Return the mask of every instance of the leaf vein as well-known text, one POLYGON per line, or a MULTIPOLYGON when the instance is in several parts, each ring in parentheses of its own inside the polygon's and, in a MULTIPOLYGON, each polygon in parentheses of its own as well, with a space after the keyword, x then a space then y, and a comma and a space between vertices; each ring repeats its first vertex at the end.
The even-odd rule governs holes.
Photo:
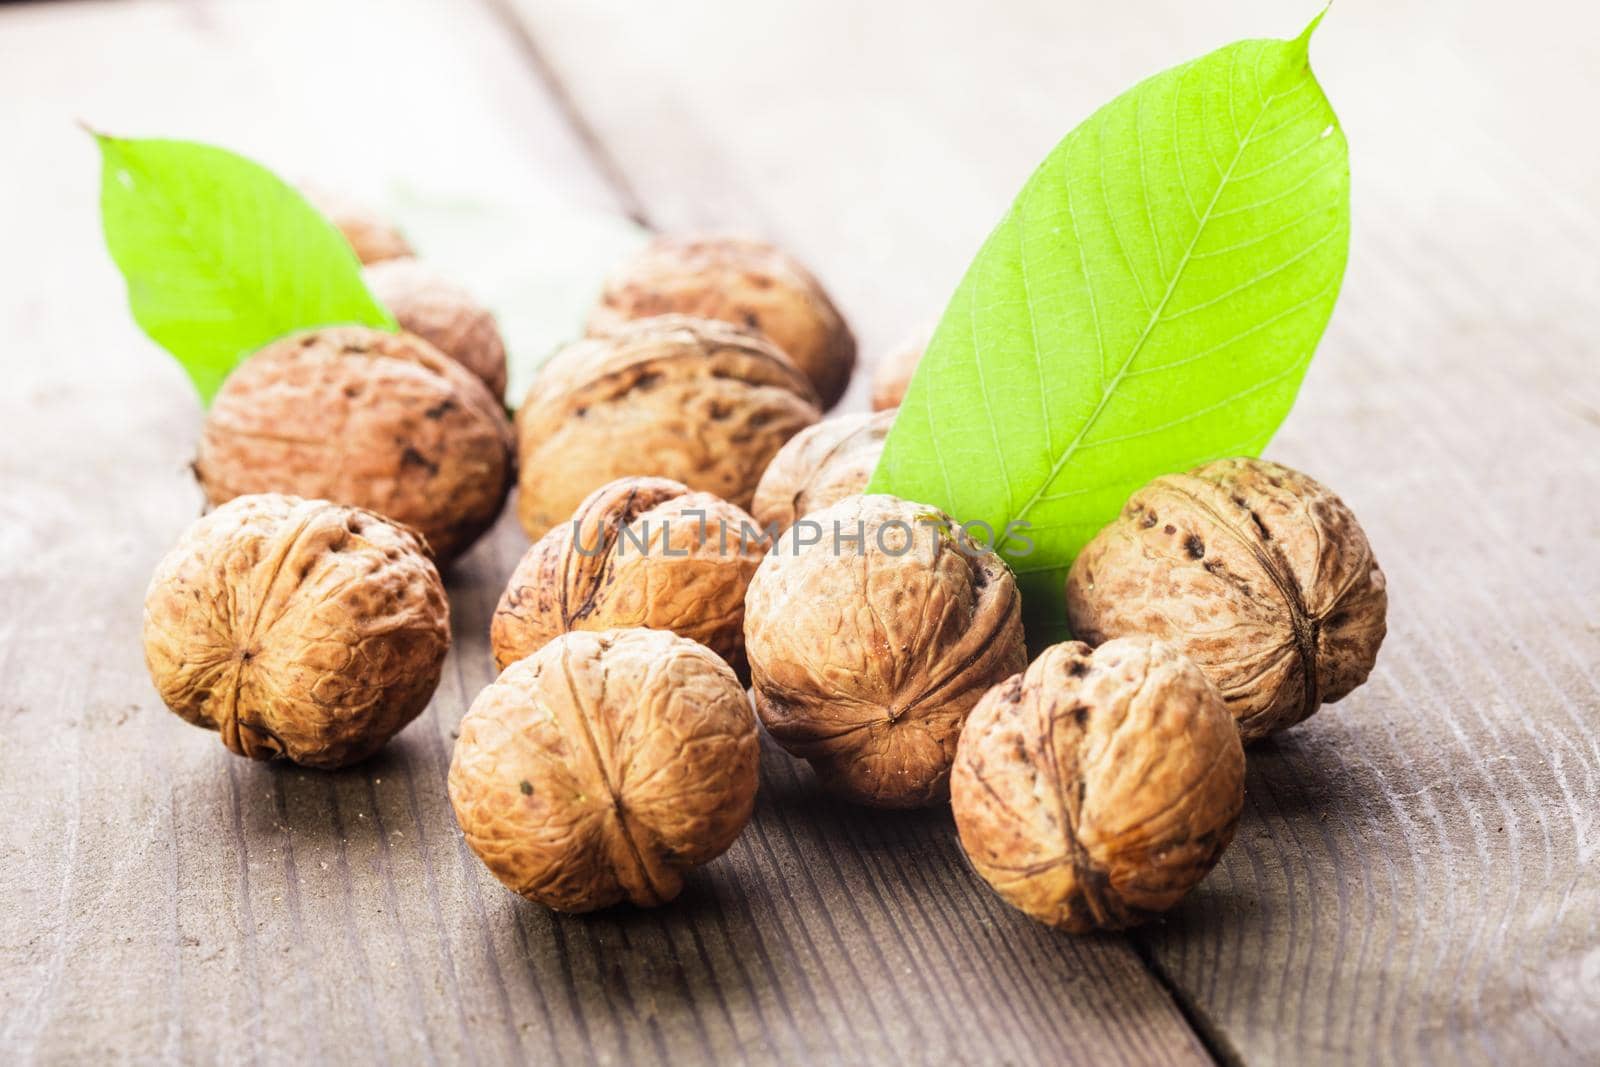
POLYGON ((1306 366, 1310 358, 1309 352, 1278 372, 1203 408, 1195 409, 1164 423, 1124 434, 1084 443, 1079 451, 1086 451, 1112 444, 1149 437, 1198 419, 1232 405, 1273 385, 1306 366))
MULTIPOLYGON (((1103 388, 1098 403, 1072 441, 1055 460, 1050 471, 1019 511, 1014 511, 1015 518, 1021 519, 1030 514, 1042 493, 1053 485, 1105 410, 1111 396, 1161 320, 1161 313, 1175 291, 1179 280, 1217 202, 1227 185, 1228 173, 1224 172, 1169 283, 1160 304, 1149 318, 1143 331, 1132 347, 1114 379, 1103 388)), ((1273 97, 1268 97, 1253 121, 1251 128, 1236 148, 1230 167, 1235 166, 1249 144, 1255 126, 1271 105, 1273 97)))
POLYGON ((1127 250, 1121 237, 1116 212, 1111 203, 1104 166, 1106 154, 1103 149, 1104 137, 1104 130, 1109 114, 1109 109, 1101 113, 1101 119, 1097 127, 1097 137, 1102 147, 1098 154, 1100 180, 1099 184, 1101 199, 1104 205, 1108 223, 1114 243, 1133 280, 1141 301, 1147 312, 1153 311, 1142 277, 1127 250))
POLYGON ((1212 298, 1164 315, 1162 321, 1170 322, 1210 308, 1267 279, 1275 276, 1316 252, 1321 246, 1344 230, 1342 223, 1336 223, 1332 228, 1299 252, 1270 269, 1259 273, 1239 284, 1212 298))

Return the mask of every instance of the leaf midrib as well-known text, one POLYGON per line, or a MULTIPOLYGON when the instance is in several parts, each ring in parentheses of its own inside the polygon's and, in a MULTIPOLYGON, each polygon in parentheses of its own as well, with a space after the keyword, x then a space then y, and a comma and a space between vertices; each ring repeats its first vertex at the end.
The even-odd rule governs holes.
MULTIPOLYGON (((1025 519, 1044 493, 1054 482, 1075 454, 1088 432, 1094 426, 1156 327, 1180 280, 1223 192, 1231 179, 1235 167, 1249 145, 1262 118, 1286 91, 1280 90, 1267 96, 1238 146, 1205 209, 1198 219, 1194 233, 1170 278, 1162 298, 1151 311, 1146 326, 1111 381, 1104 387, 1099 401, 1074 438, 1056 459, 1048 475, 1042 480, 1016 514, 1017 522, 1025 519)), ((1005 533, 996 544, 997 550, 1003 547, 1012 536, 1005 533)))

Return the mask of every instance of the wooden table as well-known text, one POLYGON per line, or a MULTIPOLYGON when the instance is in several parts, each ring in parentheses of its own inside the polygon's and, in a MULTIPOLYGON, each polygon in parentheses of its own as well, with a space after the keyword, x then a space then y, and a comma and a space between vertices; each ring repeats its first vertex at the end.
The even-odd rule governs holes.
POLYGON ((827 802, 788 758, 768 750, 754 823, 670 908, 567 918, 520 901, 493 881, 462 844, 443 791, 453 728, 491 672, 485 632, 494 597, 526 542, 508 520, 451 575, 456 647, 432 708, 371 764, 335 775, 242 761, 162 708, 144 674, 137 629, 147 573, 201 503, 188 472, 200 411, 178 369, 135 331, 98 235, 94 150, 73 119, 118 132, 207 138, 338 185, 414 177, 507 195, 538 188, 577 208, 631 213, 656 228, 743 227, 768 234, 810 261, 838 295, 872 358, 934 317, 970 255, 1034 163, 1081 117, 1138 77, 1241 36, 1292 35, 1312 3, 943 4, 838 0, 680 5, 564 0, 231 3, 130 0, 0 8, 0 312, 7 372, 0 407, 0 1060, 308 1063, 325 1061, 906 1062, 1594 1063, 1600 1054, 1600 335, 1600 139, 1594 132, 1597 17, 1576 4, 1338 4, 1319 33, 1313 58, 1353 143, 1355 234, 1343 297, 1295 411, 1269 453, 1331 483, 1361 516, 1391 581, 1391 632, 1373 680, 1347 700, 1251 754, 1245 819, 1220 868, 1167 920, 1126 936, 1071 938, 1036 926, 999 903, 965 867, 947 811, 885 816, 827 802))

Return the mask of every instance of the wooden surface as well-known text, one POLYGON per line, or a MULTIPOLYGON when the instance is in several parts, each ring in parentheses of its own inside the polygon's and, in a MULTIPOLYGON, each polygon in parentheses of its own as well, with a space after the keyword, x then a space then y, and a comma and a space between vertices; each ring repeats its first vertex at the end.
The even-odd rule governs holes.
POLYGON ((636 213, 658 227, 737 226, 768 233, 803 254, 835 290, 872 357, 928 320, 1029 169, 1078 118, 1138 77, 1240 36, 1293 33, 1309 14, 1276 3, 1071 5, 858 3, 646 5, 576 1, 230 4, 131 1, 0 8, 0 126, 7 164, 0 216, 0 307, 8 374, 0 409, 0 1054, 9 1061, 599 1061, 1592 1063, 1600 1051, 1600 398, 1593 310, 1600 287, 1600 142, 1591 137, 1596 17, 1572 6, 1339 4, 1319 33, 1312 57, 1353 143, 1355 232, 1345 292, 1297 408, 1269 453, 1334 485, 1360 515, 1391 581, 1391 633, 1371 683, 1279 740, 1251 749, 1246 816, 1222 866, 1167 920, 1128 937, 1071 938, 1042 930, 1001 906, 965 868, 947 814, 875 815, 819 799, 806 772, 769 750, 754 823, 669 909, 562 919, 506 894, 466 851, 443 796, 452 728, 491 672, 485 632, 494 597, 525 543, 508 521, 450 577, 457 646, 433 706, 371 765, 334 775, 245 762, 164 711, 145 678, 137 636, 144 581, 200 503, 186 470, 200 416, 182 375, 133 328, 96 232, 94 152, 73 119, 121 132, 203 137, 356 190, 398 175, 510 197, 534 187, 577 207, 636 213))

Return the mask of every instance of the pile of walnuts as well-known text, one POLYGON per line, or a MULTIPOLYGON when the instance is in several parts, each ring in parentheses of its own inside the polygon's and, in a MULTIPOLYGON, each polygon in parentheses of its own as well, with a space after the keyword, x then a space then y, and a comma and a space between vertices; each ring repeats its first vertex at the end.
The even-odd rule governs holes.
POLYGON ((1125 928, 1168 910, 1209 872, 1231 840, 1244 804, 1245 744, 1296 724, 1365 681, 1385 633, 1386 585, 1359 524, 1337 496, 1302 474, 1258 459, 1225 460, 1150 482, 1076 559, 1065 588, 1073 640, 1027 654, 1018 585, 1006 563, 936 507, 866 491, 923 345, 880 361, 871 413, 822 417, 847 389, 856 361, 856 340, 816 278, 774 246, 744 238, 659 238, 607 280, 584 337, 546 361, 511 424, 502 406, 507 354, 491 313, 412 256, 398 229, 345 206, 336 217, 402 332, 343 326, 314 329, 266 345, 229 377, 206 419, 194 472, 215 510, 194 524, 155 572, 145 608, 146 662, 166 704, 243 756, 338 768, 370 756, 428 704, 451 640, 441 572, 499 518, 514 482, 517 517, 532 543, 507 580, 488 635, 499 676, 465 711, 448 776, 449 797, 467 842, 496 877, 522 896, 566 912, 672 900, 690 870, 727 850, 754 810, 761 729, 841 800, 884 809, 950 804, 960 842, 977 873, 1010 903, 1040 921, 1072 931, 1125 928))
POLYGON ((399 230, 362 206, 328 193, 307 191, 366 266, 368 284, 401 326, 395 333, 346 324, 311 329, 273 341, 250 356, 228 377, 206 414, 193 471, 213 511, 193 524, 155 570, 143 613, 145 655, 157 691, 172 710, 190 722, 216 730, 228 750, 256 759, 284 758, 305 766, 336 769, 369 757, 423 710, 435 691, 451 639, 449 606, 439 569, 461 555, 498 519, 515 477, 515 438, 501 396, 506 378, 505 349, 492 314, 467 293, 416 261, 399 230))

